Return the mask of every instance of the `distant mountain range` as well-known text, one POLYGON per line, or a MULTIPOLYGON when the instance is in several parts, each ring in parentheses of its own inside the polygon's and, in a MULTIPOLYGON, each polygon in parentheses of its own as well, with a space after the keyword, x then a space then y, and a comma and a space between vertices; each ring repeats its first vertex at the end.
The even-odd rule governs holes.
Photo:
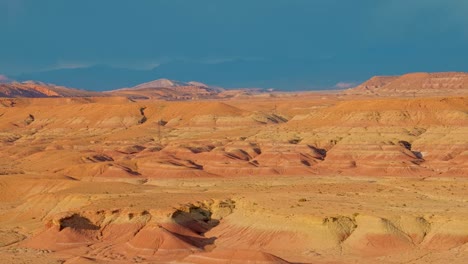
POLYGON ((32 98, 55 97, 92 97, 105 96, 104 94, 97 92, 76 89, 59 86, 52 84, 46 84, 41 82, 29 81, 23 82, 6 82, 0 83, 0 97, 15 98, 19 97, 32 98))
POLYGON ((159 78, 165 78, 184 81, 198 80, 211 85, 227 88, 273 88, 277 90, 306 90, 331 89, 339 82, 351 82, 362 81, 368 78, 368 74, 357 71, 349 65, 339 65, 323 62, 311 63, 310 61, 297 59, 278 62, 261 60, 256 61, 244 60, 236 60, 217 63, 206 63, 179 61, 162 64, 152 69, 142 70, 119 68, 103 65, 98 65, 80 68, 50 70, 46 71, 29 73, 9 77, 18 81, 35 80, 47 83, 53 83, 65 86, 97 91, 107 91, 126 87, 130 87, 159 78))
POLYGON ((204 87, 208 87, 208 85, 204 84, 204 83, 192 81, 188 82, 183 82, 174 80, 164 79, 160 79, 156 80, 140 84, 130 89, 136 90, 135 89, 156 88, 169 88, 174 87, 193 86, 204 87))
MULTIPOLYGON (((172 100, 210 99, 231 97, 246 93, 246 90, 232 90, 228 93, 224 93, 224 89, 217 87, 212 87, 199 82, 183 82, 166 79, 160 79, 141 84, 134 87, 118 89, 104 92, 96 92, 70 88, 34 81, 16 82, 16 81, 0 83, 0 97, 11 98, 33 98, 56 97, 104 97, 117 96, 126 97, 130 99, 149 99, 172 100)), ((251 93, 261 93, 263 90, 255 89, 250 90, 251 93)))
MULTIPOLYGON (((62 86, 35 81, 16 82, 16 81, 0 83, 0 97, 85 97, 108 96, 121 96, 133 99, 189 100, 198 99, 208 99, 225 98, 272 92, 268 89, 244 89, 226 90, 222 88, 193 81, 185 82, 167 79, 158 79, 153 81, 142 83, 129 88, 124 88, 103 92, 96 92, 69 88, 62 86)), ((351 89, 343 90, 342 94, 353 95, 392 96, 414 96, 419 95, 423 96, 446 95, 464 95, 468 94, 468 73, 462 72, 443 72, 441 73, 412 73, 399 76, 376 76, 351 89)))
POLYGON ((143 83, 131 88, 126 88, 105 92, 105 94, 115 96, 123 96, 132 99, 152 99, 175 100, 182 100, 203 99, 224 97, 221 93, 225 90, 217 87, 211 87, 203 83, 191 81, 192 82, 184 82, 166 79, 159 79, 149 82, 143 83))

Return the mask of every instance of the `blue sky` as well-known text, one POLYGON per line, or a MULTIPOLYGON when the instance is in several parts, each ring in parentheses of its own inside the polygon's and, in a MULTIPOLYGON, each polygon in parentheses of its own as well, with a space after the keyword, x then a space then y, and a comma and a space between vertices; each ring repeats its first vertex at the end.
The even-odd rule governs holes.
POLYGON ((106 86, 126 86, 162 77, 184 79, 197 77, 190 67, 199 67, 199 81, 207 81, 220 86, 278 86, 285 89, 314 89, 361 81, 373 75, 390 75, 416 71, 468 71, 468 0, 240 0, 232 1, 210 0, 41 0, 0 0, 0 75, 31 77, 94 90, 106 86), (103 73, 104 80, 93 80, 104 66, 128 71, 126 82, 117 82, 103 73), (95 71, 93 75, 83 75, 83 68, 95 71), (65 69, 67 78, 58 78, 65 69), (81 83, 74 79, 90 79, 81 83), (210 72, 219 76, 213 78, 210 72))

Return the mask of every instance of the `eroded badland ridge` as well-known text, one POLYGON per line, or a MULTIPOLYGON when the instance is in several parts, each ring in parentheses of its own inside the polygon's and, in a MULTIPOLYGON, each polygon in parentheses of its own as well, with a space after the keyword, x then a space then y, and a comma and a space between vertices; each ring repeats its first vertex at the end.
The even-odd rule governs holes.
MULTIPOLYGON (((226 91, 197 83, 184 83, 162 80, 127 89, 116 90, 100 97, 55 95, 56 90, 45 92, 56 98, 0 98, 0 235, 0 258, 3 263, 327 263, 465 263, 468 256, 468 167, 468 99, 465 73, 443 73, 374 78, 352 90, 341 93, 261 93, 246 90, 226 91)), ((16 84, 17 94, 26 89, 24 85, 16 84)), ((33 84, 35 91, 44 92, 33 84)))
POLYGON ((435 96, 452 95, 456 94, 465 95, 468 93, 468 73, 460 72, 442 72, 440 73, 412 73, 399 76, 376 76, 356 87, 347 91, 350 94, 361 94, 385 96, 422 96, 435 96))

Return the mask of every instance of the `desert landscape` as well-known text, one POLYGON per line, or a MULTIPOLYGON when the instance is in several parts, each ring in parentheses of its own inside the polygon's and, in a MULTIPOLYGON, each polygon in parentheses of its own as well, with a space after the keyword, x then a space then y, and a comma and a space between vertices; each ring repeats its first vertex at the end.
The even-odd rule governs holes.
POLYGON ((195 82, 186 83, 163 79, 128 88, 104 92, 89 92, 36 82, 0 83, 0 255, 1 263, 119 264, 124 263, 329 263, 467 263, 468 250, 468 73, 448 72, 444 73, 412 73, 401 76, 375 77, 357 87, 340 91, 298 92, 275 92, 258 89, 227 90, 195 82))

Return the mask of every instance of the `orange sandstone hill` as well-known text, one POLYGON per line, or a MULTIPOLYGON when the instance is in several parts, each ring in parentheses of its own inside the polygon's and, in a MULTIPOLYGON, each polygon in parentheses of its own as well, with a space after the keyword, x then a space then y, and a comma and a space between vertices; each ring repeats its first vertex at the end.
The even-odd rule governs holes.
POLYGON ((462 72, 442 72, 440 73, 412 73, 399 76, 376 76, 356 87, 346 91, 347 94, 380 95, 383 96, 426 96, 454 94, 455 95, 468 94, 468 73, 462 72))

